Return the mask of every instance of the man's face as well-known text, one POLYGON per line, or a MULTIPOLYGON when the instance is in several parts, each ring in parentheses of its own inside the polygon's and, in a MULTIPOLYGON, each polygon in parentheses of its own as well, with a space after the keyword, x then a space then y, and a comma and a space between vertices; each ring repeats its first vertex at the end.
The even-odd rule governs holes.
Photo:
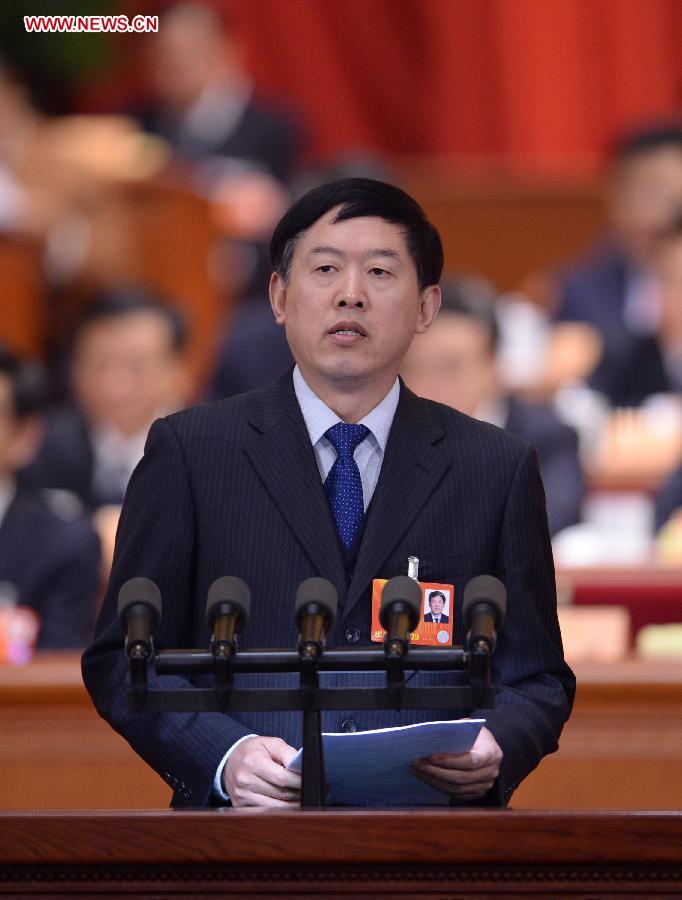
POLYGON ((431 596, 429 600, 429 605, 433 615, 436 616, 441 616, 444 606, 444 601, 441 596, 436 594, 431 596))
POLYGON ((284 325, 292 352, 306 380, 314 387, 322 381, 339 387, 371 382, 389 382, 395 378, 401 361, 415 334, 426 330, 440 304, 440 291, 436 285, 419 291, 416 268, 400 227, 375 217, 355 218, 335 223, 338 207, 323 216, 300 237, 294 250, 290 273, 286 283, 277 273, 271 279, 271 300, 277 322, 284 325))
POLYGON ((182 377, 182 365, 172 347, 170 328, 162 317, 153 312, 141 311, 123 316, 103 319, 88 326, 79 338, 74 359, 73 380, 78 401, 89 423, 102 427, 113 427, 125 435, 132 435, 147 427, 154 418, 174 407, 182 377))
POLYGON ((151 41, 151 50, 152 80, 162 101, 170 105, 182 109, 192 104, 199 96, 204 88, 213 82, 219 69, 221 50, 219 35, 210 33, 204 25, 177 19, 167 23, 151 41))
POLYGON ((483 403, 494 401, 500 390, 495 360, 486 328, 471 318, 443 311, 436 319, 427 333, 419 336, 415 339, 405 359, 401 372, 408 386, 420 396, 442 403, 471 415, 476 415, 483 403))
POLYGON ((628 251, 636 262, 641 265, 649 262, 651 252, 660 231, 668 227, 682 206, 682 148, 672 145, 651 150, 623 163, 616 171, 611 193, 610 202, 612 220, 628 251))

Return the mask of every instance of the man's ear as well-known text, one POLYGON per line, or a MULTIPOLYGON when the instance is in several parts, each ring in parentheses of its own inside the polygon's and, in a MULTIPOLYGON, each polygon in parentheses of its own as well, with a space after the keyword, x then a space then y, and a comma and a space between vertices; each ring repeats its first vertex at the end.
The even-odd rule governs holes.
POLYGON ((286 285, 282 277, 278 273, 273 272, 270 279, 269 288, 269 296, 271 305, 277 324, 282 325, 285 320, 286 296, 286 285))
POLYGON ((435 317, 441 305, 441 291, 439 285, 431 285, 423 290, 420 295, 420 306, 417 324, 415 330, 416 333, 423 333, 428 329, 435 317))

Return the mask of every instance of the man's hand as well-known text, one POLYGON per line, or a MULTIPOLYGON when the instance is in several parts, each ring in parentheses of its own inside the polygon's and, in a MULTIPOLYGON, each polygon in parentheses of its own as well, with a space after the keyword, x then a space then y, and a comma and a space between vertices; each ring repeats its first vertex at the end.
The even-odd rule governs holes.
POLYGON ((271 737, 254 737, 243 741, 230 755, 221 776, 223 786, 234 807, 254 806, 261 807, 294 807, 300 804, 301 775, 285 769, 297 751, 279 738, 271 737))
POLYGON ((411 771, 416 777, 435 788, 446 792, 459 799, 466 800, 476 799, 485 795, 492 786, 498 775, 503 753, 490 731, 483 726, 470 752, 460 754, 446 753, 435 753, 427 759, 422 758, 414 760, 411 771))

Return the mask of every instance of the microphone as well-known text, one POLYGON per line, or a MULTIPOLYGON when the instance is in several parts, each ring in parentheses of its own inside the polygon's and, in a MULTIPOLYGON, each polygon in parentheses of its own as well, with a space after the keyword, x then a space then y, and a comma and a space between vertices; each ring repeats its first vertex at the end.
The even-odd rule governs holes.
POLYGON ((244 628, 247 622, 250 608, 250 589, 242 579, 232 576, 225 576, 217 579, 212 583, 208 591, 206 611, 206 621, 212 633, 212 650, 214 657, 229 659, 236 651, 236 634, 244 628))
POLYGON ((469 581, 465 588, 463 598, 463 615, 465 627, 467 631, 467 646, 470 652, 490 654, 494 649, 496 641, 496 632, 503 625, 506 609, 506 588, 499 579, 488 575, 479 575, 469 581))
POLYGON ((297 590, 295 604, 296 621, 299 632, 298 652, 302 659, 318 659, 323 651, 325 634, 334 624, 338 603, 338 594, 335 586, 325 578, 311 577, 300 584, 297 590))
POLYGON ((399 575, 388 580, 382 591, 380 613, 380 623, 387 633, 384 642, 384 648, 387 655, 393 657, 403 657, 409 649, 410 633, 415 627, 419 619, 422 603, 422 592, 418 583, 411 577, 404 575, 399 575))
POLYGON ((126 649, 129 659, 146 660, 150 657, 153 647, 153 633, 161 618, 161 595, 158 587, 152 580, 142 577, 134 577, 123 583, 118 595, 118 618, 122 628, 126 635, 126 649))

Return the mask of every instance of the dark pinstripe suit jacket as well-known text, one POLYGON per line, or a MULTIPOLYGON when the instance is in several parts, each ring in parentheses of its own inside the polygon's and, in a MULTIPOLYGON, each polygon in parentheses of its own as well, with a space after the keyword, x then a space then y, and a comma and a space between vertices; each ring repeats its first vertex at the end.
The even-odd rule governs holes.
MULTIPOLYGON (((571 707, 575 680, 563 660, 556 614, 553 569, 542 485, 534 451, 517 437, 412 394, 404 384, 353 572, 347 573, 310 441, 293 389, 291 371, 270 387, 172 415, 151 427, 144 457, 130 481, 119 528, 112 575, 93 644, 83 656, 83 677, 99 712, 174 789, 174 806, 204 806, 212 802, 212 784, 218 763, 233 741, 250 732, 280 736, 293 746, 300 746, 299 714, 129 714, 126 705, 126 660, 116 614, 117 593, 125 580, 136 575, 151 578, 161 587, 164 615, 156 637, 158 647, 208 646, 209 636, 204 620, 205 600, 210 582, 225 573, 243 577, 252 589, 251 617, 240 646, 294 648, 296 641, 293 607, 295 589, 303 579, 316 575, 331 579, 339 591, 340 610, 328 645, 369 644, 371 579, 405 573, 409 554, 419 556, 421 580, 455 584, 455 641, 463 640, 460 612, 463 587, 474 574, 491 573, 502 579, 508 590, 508 616, 494 655, 494 675, 499 688, 495 710, 483 712, 505 755, 492 801, 504 802, 519 781, 553 750, 571 707)), ((347 712, 324 713, 324 730, 338 730, 345 718, 353 718, 361 729, 446 717, 443 712, 347 712)), ((379 674, 328 674, 324 684, 378 684, 379 674)), ((410 685, 441 683, 455 674, 417 673, 410 685)), ((150 675, 150 684, 182 685, 180 677, 150 675)), ((275 676, 241 676, 240 684, 261 685, 275 676)), ((453 717, 470 711, 452 710, 453 717)))

